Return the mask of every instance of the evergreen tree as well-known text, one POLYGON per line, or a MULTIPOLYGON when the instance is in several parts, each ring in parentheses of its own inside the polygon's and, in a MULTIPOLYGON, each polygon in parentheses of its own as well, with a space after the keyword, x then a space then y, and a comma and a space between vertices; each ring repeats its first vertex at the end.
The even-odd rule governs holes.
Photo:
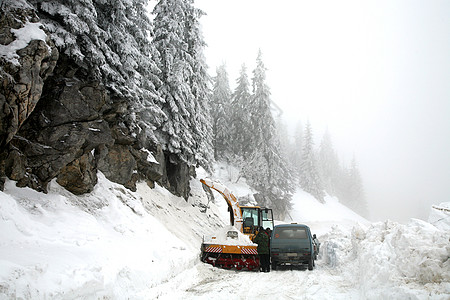
POLYGON ((237 80, 237 86, 232 96, 232 101, 230 109, 230 134, 232 141, 232 147, 235 158, 237 157, 244 159, 248 158, 250 151, 250 146, 248 142, 251 136, 251 131, 247 130, 250 128, 250 113, 249 115, 250 97, 251 97, 247 72, 245 64, 241 66, 240 74, 237 80))
POLYGON ((290 160, 292 163, 294 174, 298 175, 299 177, 302 159, 303 139, 303 129, 302 122, 300 121, 299 120, 295 128, 293 140, 293 145, 291 148, 289 155, 290 160))
POLYGON ((290 200, 292 196, 293 188, 292 178, 286 163, 285 159, 281 154, 280 143, 271 110, 270 103, 270 91, 265 81, 265 68, 262 59, 261 51, 259 51, 257 59, 257 65, 253 73, 252 83, 253 85, 253 94, 250 99, 249 105, 250 121, 250 132, 252 137, 249 141, 252 151, 244 169, 245 176, 248 183, 260 193, 255 198, 260 205, 273 207, 280 217, 284 217, 291 206, 290 200))
MULTIPOLYGON (((290 152, 291 150, 288 132, 286 125, 283 121, 283 120, 280 114, 276 119, 275 122, 277 131, 277 135, 279 139, 280 145, 280 153, 287 161, 289 158, 290 152)), ((293 171, 289 173, 293 174, 293 171)), ((291 166, 290 169, 292 169, 291 166)))
POLYGON ((324 194, 322 185, 318 171, 317 167, 317 163, 313 147, 314 145, 312 132, 310 123, 308 121, 305 128, 304 137, 304 142, 302 152, 302 161, 300 171, 300 178, 299 182, 302 189, 312 195, 321 202, 324 202, 324 194))
POLYGON ((157 65, 160 70, 159 77, 162 84, 158 86, 158 90, 164 100, 163 110, 168 120, 160 128, 160 138, 163 142, 165 149, 190 165, 199 163, 206 168, 210 166, 212 148, 211 143, 211 122, 209 118, 208 95, 208 78, 202 52, 204 45, 199 29, 198 20, 203 13, 192 6, 193 0, 161 0, 155 6, 153 12, 155 14, 154 25, 155 36, 152 42, 158 53, 156 60, 157 65))
POLYGON ((259 50, 257 58, 257 65, 253 72, 252 83, 252 88, 253 94, 250 98, 249 107, 249 111, 251 115, 249 131, 252 133, 248 142, 252 149, 262 147, 261 152, 266 153, 271 152, 264 147, 269 149, 276 135, 276 129, 275 122, 271 113, 270 101, 270 90, 266 83, 266 69, 262 60, 262 54, 259 50))
POLYGON ((367 204, 365 198, 364 190, 362 180, 357 163, 354 156, 349 167, 344 166, 340 169, 339 176, 337 181, 336 188, 337 195, 342 203, 351 209, 363 216, 368 216, 367 204))
POLYGON ((157 75, 160 71, 152 57, 156 56, 156 51, 149 39, 153 36, 152 25, 147 14, 146 8, 148 4, 147 0, 126 1, 122 0, 93 0, 97 13, 99 24, 107 34, 106 43, 120 59, 117 63, 114 55, 105 57, 113 66, 108 69, 108 64, 100 68, 105 68, 109 75, 108 80, 112 89, 122 95, 133 99, 131 107, 132 111, 130 116, 141 132, 145 132, 146 138, 151 140, 155 144, 159 142, 154 134, 154 129, 162 125, 164 121, 164 114, 160 108, 162 104, 162 99, 156 91, 155 85, 159 85, 160 81, 157 75), (119 74, 119 78, 123 78, 123 82, 113 79, 119 74))
POLYGON ((350 207, 355 211, 363 216, 367 216, 368 213, 367 208, 362 181, 359 169, 357 165, 356 159, 357 158, 353 157, 348 174, 348 189, 346 201, 350 207))
POLYGON ((131 129, 135 131, 145 130, 149 138, 157 142, 152 130, 164 121, 164 115, 160 108, 161 99, 156 91, 155 84, 159 84, 159 80, 156 76, 158 69, 152 58, 154 51, 149 42, 152 34, 151 23, 146 14, 147 0, 130 1, 126 0, 89 0, 85 1, 65 0, 32 0, 29 2, 36 6, 42 22, 51 35, 63 58, 75 62, 79 67, 73 76, 103 83, 110 90, 112 102, 118 99, 127 101, 130 114, 125 115, 122 121, 131 129))
POLYGON ((337 192, 337 185, 339 170, 339 164, 338 160, 337 155, 333 147, 331 139, 331 135, 327 129, 324 135, 319 148, 318 159, 318 167, 321 181, 325 190, 328 194, 332 196, 336 196, 337 192))
MULTIPOLYGON (((205 168, 207 170, 211 170, 211 164, 214 160, 213 155, 213 133, 210 102, 211 95, 210 92, 210 85, 211 79, 208 74, 207 70, 208 68, 203 54, 203 50, 206 46, 200 28, 200 18, 206 13, 190 4, 187 8, 188 9, 186 27, 186 39, 188 46, 188 51, 193 59, 188 62, 192 71, 188 79, 189 84, 193 95, 194 101, 188 108, 195 117, 191 120, 191 129, 195 142, 194 148, 195 152, 194 161, 205 168)), ((187 1, 193 5, 193 0, 187 1)))
POLYGON ((214 147, 216 160, 224 160, 229 161, 230 153, 232 151, 232 147, 230 138, 230 128, 231 90, 229 86, 229 83, 225 65, 219 66, 216 71, 217 75, 214 79, 214 83, 212 101, 212 113, 214 137, 214 147))
POLYGON ((97 12, 95 7, 93 1, 57 0, 30 0, 28 1, 36 7, 42 22, 51 35, 52 39, 62 54, 66 55, 77 63, 81 67, 89 71, 89 77, 99 80, 102 76, 102 70, 101 66, 106 66, 107 60, 107 56, 111 58, 109 68, 104 68, 105 73, 111 70, 113 65, 119 65, 120 57, 109 48, 105 41, 108 37, 107 32, 100 27, 98 23, 97 12))

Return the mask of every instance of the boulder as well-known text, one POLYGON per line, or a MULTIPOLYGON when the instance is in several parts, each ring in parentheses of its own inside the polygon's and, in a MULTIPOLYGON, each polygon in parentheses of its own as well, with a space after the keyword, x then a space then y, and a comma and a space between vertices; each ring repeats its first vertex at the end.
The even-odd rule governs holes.
POLYGON ((109 147, 102 147, 99 154, 95 156, 98 160, 98 169, 110 180, 117 183, 122 184, 132 190, 136 190, 135 184, 138 178, 136 173, 137 165, 136 161, 130 150, 130 146, 116 144, 109 147))
POLYGON ((57 178, 57 182, 64 187, 69 191, 77 195, 79 195, 90 192, 92 191, 97 182, 97 179, 94 156, 90 153, 87 153, 76 159, 69 164, 62 168, 57 178))

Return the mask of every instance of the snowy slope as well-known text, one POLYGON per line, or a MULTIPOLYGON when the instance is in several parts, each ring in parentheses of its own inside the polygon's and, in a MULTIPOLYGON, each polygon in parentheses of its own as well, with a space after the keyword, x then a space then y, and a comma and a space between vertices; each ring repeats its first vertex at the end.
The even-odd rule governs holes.
MULTIPOLYGON (((287 299, 448 299, 450 295, 449 232, 417 219, 404 225, 389 221, 372 224, 341 205, 337 199, 328 197, 325 204, 318 203, 308 194, 298 190, 294 197, 294 209, 290 219, 277 222, 296 222, 308 224, 322 241, 321 258, 317 263, 317 269, 310 273, 303 271, 278 271, 265 274, 219 270, 198 261, 199 249, 202 238, 226 226, 228 218, 225 202, 217 193, 215 200, 204 214, 198 203, 208 203, 198 179, 191 182, 192 193, 189 201, 174 196, 161 187, 151 189, 144 183, 139 183, 135 193, 107 180, 103 175, 99 173, 99 182, 94 191, 88 195, 76 196, 64 190, 55 182, 51 182, 48 195, 25 188, 16 188, 14 182, 7 180, 5 192, 0 192, 0 299, 156 299, 231 299, 287 299), (252 287, 243 292, 241 286, 252 287), (276 282, 277 288, 268 290, 276 282)), ((251 192, 242 179, 237 182, 231 169, 218 167, 215 175, 238 196, 249 196, 251 192)), ((200 171, 199 178, 206 175, 200 171)))
MULTIPOLYGON (((199 246, 203 235, 208 234, 211 229, 223 227, 219 217, 214 217, 214 209, 208 211, 209 219, 189 202, 174 196, 164 189, 157 187, 152 190, 144 183, 138 184, 138 191, 134 193, 119 185, 109 182, 103 175, 99 173, 99 183, 93 192, 84 196, 75 196, 62 188, 55 182, 51 182, 48 195, 26 188, 16 188, 13 181, 6 181, 5 192, 0 192, 0 299, 20 298, 25 299, 74 299, 84 297, 139 298, 139 294, 171 278, 198 263, 199 246)), ((196 200, 199 186, 193 189, 192 201, 196 200)))
POLYGON ((332 227, 338 225, 344 229, 349 230, 356 225, 366 227, 370 222, 340 203, 336 197, 326 196, 324 204, 320 203, 311 195, 300 189, 298 189, 293 198, 293 210, 290 214, 290 218, 285 222, 294 222, 307 224, 314 233, 318 234, 318 236, 330 231, 332 227))

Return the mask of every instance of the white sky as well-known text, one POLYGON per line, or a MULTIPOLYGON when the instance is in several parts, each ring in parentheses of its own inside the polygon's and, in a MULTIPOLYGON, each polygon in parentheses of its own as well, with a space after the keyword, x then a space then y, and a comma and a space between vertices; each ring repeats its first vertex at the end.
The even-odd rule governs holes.
POLYGON ((201 19, 205 41, 209 44, 204 53, 213 76, 216 68, 225 61, 233 90, 241 65, 245 62, 251 79, 258 50, 262 50, 264 62, 267 68, 267 81, 272 93, 272 99, 283 109, 286 120, 292 124, 300 119, 304 125, 309 118, 318 140, 328 126, 336 149, 347 162, 355 154, 360 165, 373 220, 391 219, 405 222, 409 217, 428 218, 429 205, 450 201, 450 1, 444 0, 365 1, 241 0, 196 0, 194 4, 208 14, 201 19))

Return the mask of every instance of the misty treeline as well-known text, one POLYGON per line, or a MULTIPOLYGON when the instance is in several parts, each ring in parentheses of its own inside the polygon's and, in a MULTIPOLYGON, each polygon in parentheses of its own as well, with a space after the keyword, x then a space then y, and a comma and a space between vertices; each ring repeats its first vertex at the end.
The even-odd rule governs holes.
POLYGON ((247 71, 243 65, 235 91, 230 90, 225 67, 217 68, 217 76, 210 78, 202 51, 206 45, 201 34, 199 20, 204 13, 194 6, 194 0, 161 0, 156 2, 150 15, 148 10, 149 0, 22 0, 38 11, 41 21, 64 59, 72 60, 81 69, 76 72, 84 75, 87 79, 103 83, 110 91, 110 101, 114 104, 115 99, 127 99, 128 106, 123 115, 123 126, 131 133, 147 140, 151 149, 160 145, 164 151, 191 166, 200 166, 211 172, 214 161, 225 161, 238 167, 241 176, 246 178, 251 187, 256 191, 255 198, 258 204, 274 208, 281 219, 291 207, 290 200, 297 185, 314 195, 318 200, 323 201, 324 191, 341 199, 360 212, 365 208, 361 180, 355 161, 348 169, 339 164, 330 141, 324 140, 318 149, 314 147, 310 125, 296 134, 293 140, 287 139, 285 130, 275 120, 271 111, 270 90, 265 79, 265 69, 260 51, 250 80, 247 76, 247 71))
POLYGON ((303 128, 300 120, 297 125, 293 136, 291 136, 281 118, 281 112, 270 97, 270 90, 265 81, 265 69, 260 50, 256 60, 256 67, 252 73, 251 82, 249 81, 245 64, 242 65, 239 76, 236 80, 236 88, 231 90, 227 72, 225 65, 217 67, 214 81, 212 101, 215 159, 219 161, 224 161, 238 168, 247 182, 259 192, 255 197, 259 204, 273 207, 281 214, 288 213, 293 190, 298 186, 315 197, 320 202, 324 202, 325 193, 331 196, 337 196, 343 203, 362 215, 367 215, 367 210, 362 181, 355 157, 348 166, 340 162, 336 151, 333 146, 330 132, 326 131, 319 145, 316 147, 310 122, 303 128))

